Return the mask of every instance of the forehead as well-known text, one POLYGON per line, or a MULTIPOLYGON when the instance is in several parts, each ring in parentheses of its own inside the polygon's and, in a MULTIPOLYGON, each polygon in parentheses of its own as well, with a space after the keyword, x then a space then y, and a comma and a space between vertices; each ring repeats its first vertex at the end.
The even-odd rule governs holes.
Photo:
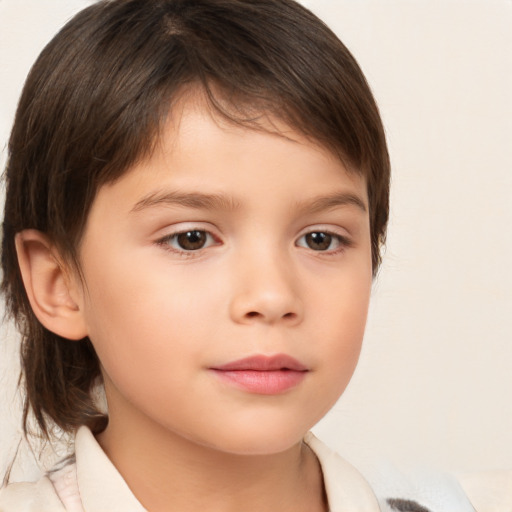
POLYGON ((344 194, 353 198, 347 202, 367 211, 366 181, 363 174, 347 168, 335 154, 305 136, 270 114, 262 113, 255 115, 249 127, 234 123, 214 111, 198 96, 174 106, 160 132, 150 156, 136 164, 115 182, 101 187, 99 196, 114 193, 119 196, 114 202, 120 205, 121 195, 126 199, 125 210, 131 203, 131 210, 138 210, 142 206, 156 203, 159 196, 180 195, 194 193, 222 196, 231 206, 245 202, 259 194, 260 200, 267 200, 279 196, 281 202, 299 203, 313 197, 344 194))
POLYGON ((199 92, 192 95, 188 95, 174 107, 158 137, 154 152, 146 163, 165 165, 166 161, 173 160, 174 164, 178 163, 195 165, 200 162, 209 162, 212 175, 219 171, 211 157, 215 155, 239 164, 241 173, 244 165, 257 161, 282 171, 287 169, 301 161, 304 165, 297 166, 297 170, 307 167, 320 172, 322 168, 336 168, 347 181, 355 185, 366 181, 363 170, 355 168, 328 148, 289 125, 271 112, 242 108, 234 115, 235 121, 229 119, 231 107, 224 108, 220 113, 206 101, 203 94, 199 92))

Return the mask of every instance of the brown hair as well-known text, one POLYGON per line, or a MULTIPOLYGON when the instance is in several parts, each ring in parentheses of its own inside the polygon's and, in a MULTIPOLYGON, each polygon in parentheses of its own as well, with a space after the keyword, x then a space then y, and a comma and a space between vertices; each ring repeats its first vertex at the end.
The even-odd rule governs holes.
POLYGON ((77 14, 44 49, 28 76, 20 101, 10 140, 6 179, 7 190, 3 228, 2 269, 7 309, 17 323, 22 336, 21 352, 23 381, 26 393, 23 426, 26 433, 28 413, 32 411, 42 433, 48 437, 52 423, 68 432, 86 424, 96 433, 106 426, 106 419, 97 409, 90 393, 100 373, 99 363, 89 339, 70 343, 44 328, 33 314, 23 285, 15 251, 14 234, 30 227, 46 233, 65 257, 78 266, 76 251, 92 202, 99 187, 120 177, 132 164, 150 154, 166 116, 172 115, 172 104, 187 87, 201 87, 212 109, 232 122, 258 129, 257 114, 269 113, 331 150, 355 171, 366 176, 369 198, 373 270, 378 269, 388 216, 389 164, 384 132, 375 102, 357 62, 333 33, 307 9, 290 0, 102 0, 77 14))

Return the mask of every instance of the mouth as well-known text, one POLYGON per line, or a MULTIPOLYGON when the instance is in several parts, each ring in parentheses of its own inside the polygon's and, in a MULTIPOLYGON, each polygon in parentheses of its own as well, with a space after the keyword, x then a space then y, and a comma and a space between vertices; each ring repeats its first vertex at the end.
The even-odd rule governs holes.
POLYGON ((254 394, 275 395, 283 393, 299 385, 309 372, 309 368, 294 358, 285 354, 279 354, 274 356, 258 355, 230 362, 226 364, 210 368, 224 383, 254 394))

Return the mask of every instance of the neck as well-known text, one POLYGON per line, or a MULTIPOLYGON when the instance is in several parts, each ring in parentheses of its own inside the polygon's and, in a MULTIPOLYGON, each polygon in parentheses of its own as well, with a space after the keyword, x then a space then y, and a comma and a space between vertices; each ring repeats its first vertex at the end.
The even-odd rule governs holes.
POLYGON ((259 512, 271 510, 302 512, 325 512, 326 506, 321 470, 315 455, 304 443, 300 442, 283 452, 264 455, 241 455, 229 453, 195 443, 160 426, 149 425, 146 417, 117 420, 112 415, 107 429, 98 436, 99 443, 125 480, 136 497, 149 512, 160 512, 172 510, 183 512, 202 510, 213 512, 232 512, 242 510, 246 512, 259 512))

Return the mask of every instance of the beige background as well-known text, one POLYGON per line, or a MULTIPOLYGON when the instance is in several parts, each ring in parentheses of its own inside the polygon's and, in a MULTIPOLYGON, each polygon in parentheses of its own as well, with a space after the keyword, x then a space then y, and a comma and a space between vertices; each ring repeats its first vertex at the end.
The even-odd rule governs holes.
MULTIPOLYGON (((512 0, 304 0, 305 4, 327 21, 358 59, 377 97, 387 130, 393 166, 392 209, 385 263, 376 282, 362 360, 349 389, 328 417, 315 428, 317 434, 364 469, 381 460, 454 469, 512 468, 512 223, 512 0)), ((0 147, 4 150, 17 99, 26 73, 44 44, 71 14, 89 3, 84 0, 0 0, 0 147)), ((19 430, 19 413, 13 400, 17 369, 16 338, 4 325, 0 347, 0 473, 10 456, 19 430)), ((25 465, 27 475, 37 474, 29 460, 25 465)), ((1 153, 1 165, 5 165, 5 150, 1 153)))

